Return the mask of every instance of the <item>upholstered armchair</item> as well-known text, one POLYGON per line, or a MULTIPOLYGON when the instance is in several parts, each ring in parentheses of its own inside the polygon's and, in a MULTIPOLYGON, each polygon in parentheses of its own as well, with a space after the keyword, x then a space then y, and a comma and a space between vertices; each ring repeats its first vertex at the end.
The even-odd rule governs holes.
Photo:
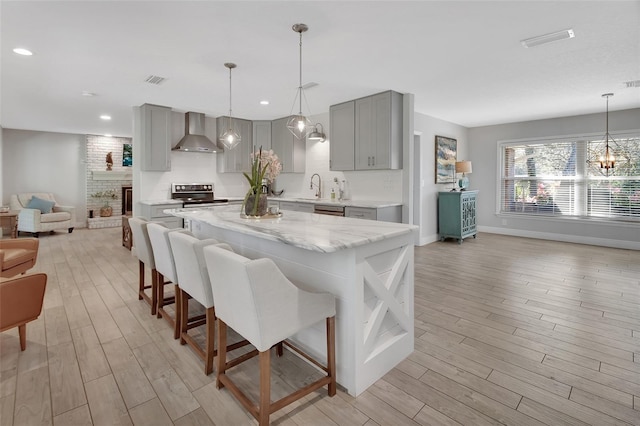
POLYGON ((43 273, 38 273, 18 277, 0 282, 0 332, 16 327, 19 327, 19 336, 21 349, 23 352, 26 348, 26 324, 38 318, 41 313, 42 309, 47 279, 47 275, 43 273))
POLYGON ((11 210, 19 211, 18 222, 18 231, 29 232, 37 238, 40 232, 52 232, 59 229, 67 229, 70 234, 73 231, 76 219, 75 212, 75 207, 58 205, 52 193, 23 193, 11 195, 10 202, 11 210))
POLYGON ((35 265, 37 257, 39 245, 39 241, 34 238, 23 238, 19 239, 4 239, 0 240, 0 277, 8 278, 19 274, 23 274, 35 265))

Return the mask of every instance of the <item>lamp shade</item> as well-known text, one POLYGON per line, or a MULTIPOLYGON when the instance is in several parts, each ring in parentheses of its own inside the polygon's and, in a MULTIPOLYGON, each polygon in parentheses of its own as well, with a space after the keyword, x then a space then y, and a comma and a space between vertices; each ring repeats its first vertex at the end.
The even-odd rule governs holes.
POLYGON ((455 167, 456 173, 471 173, 472 171, 472 162, 470 161, 460 161, 455 163, 455 167))

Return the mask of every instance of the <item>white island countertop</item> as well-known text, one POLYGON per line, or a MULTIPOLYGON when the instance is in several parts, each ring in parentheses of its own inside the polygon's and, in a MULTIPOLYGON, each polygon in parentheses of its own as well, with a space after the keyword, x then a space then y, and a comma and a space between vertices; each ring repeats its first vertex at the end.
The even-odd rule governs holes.
POLYGON ((402 235, 411 234, 417 235, 417 226, 413 225, 322 215, 292 211, 282 211, 282 216, 278 218, 245 219, 240 216, 240 209, 238 205, 223 205, 208 208, 196 209, 166 209, 165 213, 184 218, 199 221, 213 226, 264 239, 278 242, 317 252, 329 253, 356 247, 402 235))

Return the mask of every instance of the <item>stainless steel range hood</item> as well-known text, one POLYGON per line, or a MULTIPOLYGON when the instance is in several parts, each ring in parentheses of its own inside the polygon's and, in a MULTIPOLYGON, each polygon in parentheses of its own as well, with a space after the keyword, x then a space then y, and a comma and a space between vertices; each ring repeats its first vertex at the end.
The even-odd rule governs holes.
POLYGON ((213 153, 218 152, 217 145, 204 135, 205 123, 205 117, 203 113, 190 112, 185 113, 185 135, 173 149, 177 151, 213 153))

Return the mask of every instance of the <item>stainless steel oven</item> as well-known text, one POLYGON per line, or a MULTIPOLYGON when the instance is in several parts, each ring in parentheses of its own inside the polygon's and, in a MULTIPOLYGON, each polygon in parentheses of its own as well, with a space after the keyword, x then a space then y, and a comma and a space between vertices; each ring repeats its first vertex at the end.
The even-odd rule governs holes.
MULTIPOLYGON (((183 202, 183 208, 192 209, 210 207, 228 203, 228 199, 216 199, 214 196, 214 183, 171 183, 171 198, 174 200, 179 200, 183 202)), ((186 229, 190 229, 190 221, 185 218, 183 227, 186 229)))

